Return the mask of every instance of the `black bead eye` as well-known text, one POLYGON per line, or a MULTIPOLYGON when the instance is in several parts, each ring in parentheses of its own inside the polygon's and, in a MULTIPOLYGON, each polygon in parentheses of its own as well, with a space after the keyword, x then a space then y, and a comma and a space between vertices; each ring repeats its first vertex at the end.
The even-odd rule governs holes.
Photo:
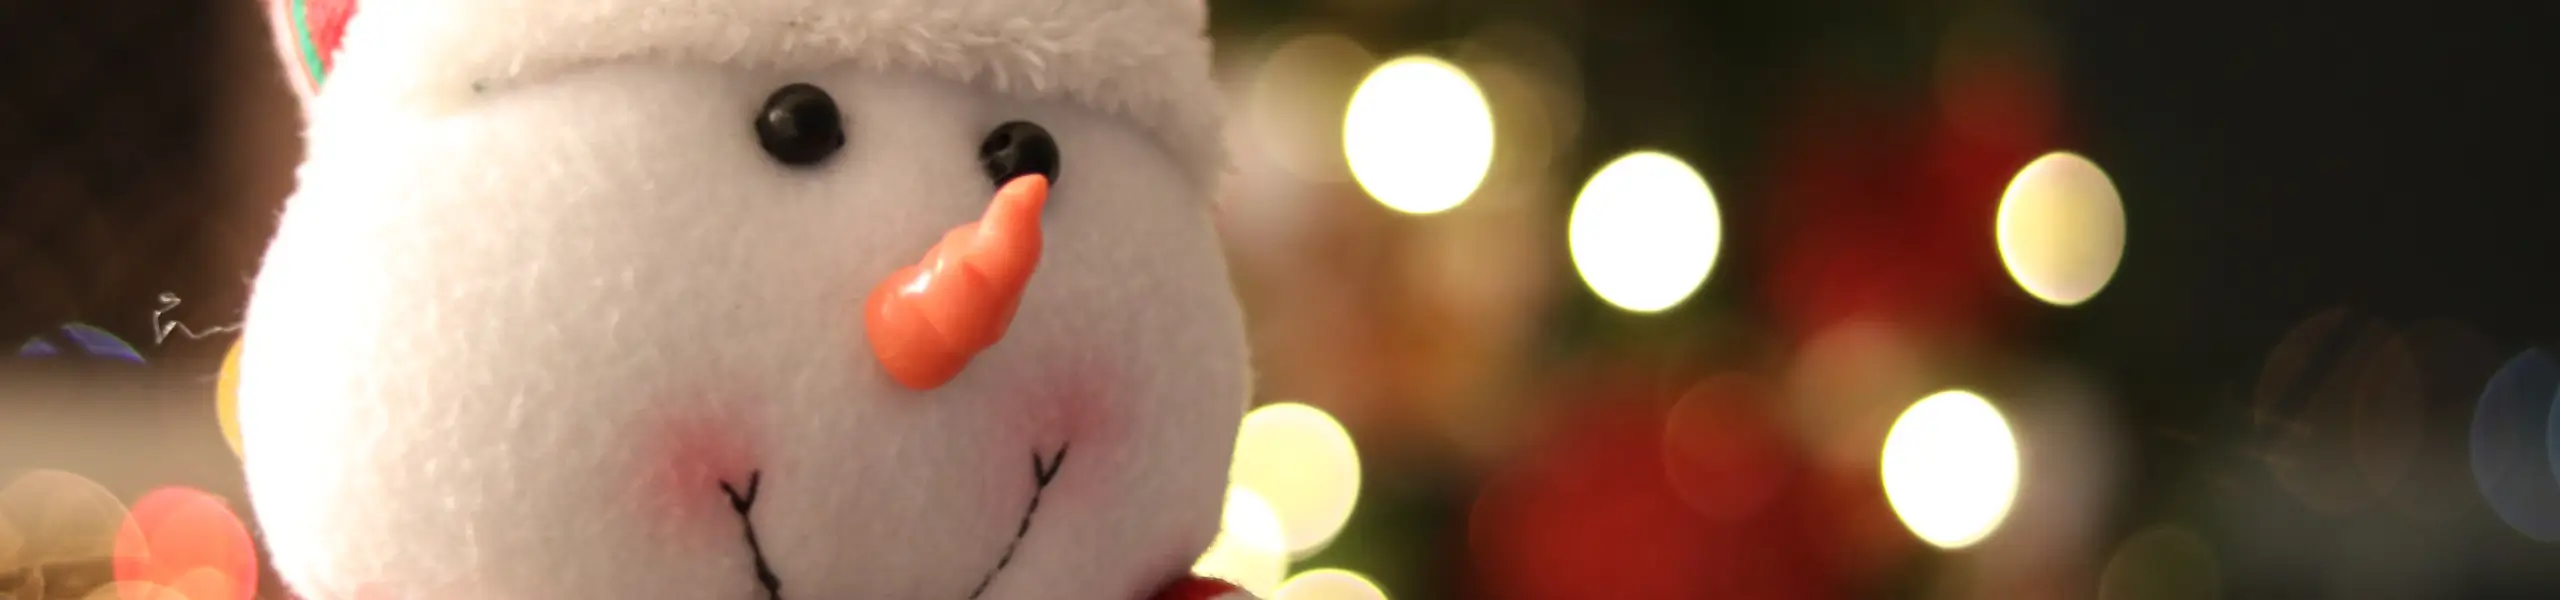
POLYGON ((840 150, 846 141, 842 116, 831 96, 822 89, 805 83, 795 83, 779 89, 770 96, 756 117, 754 126, 763 149, 776 160, 790 166, 808 166, 817 164, 840 150))
POLYGON ((1036 174, 1044 176, 1054 185, 1060 173, 1060 149, 1049 132, 1037 124, 1016 120, 997 127, 983 142, 979 151, 982 167, 998 188, 1018 177, 1036 174))

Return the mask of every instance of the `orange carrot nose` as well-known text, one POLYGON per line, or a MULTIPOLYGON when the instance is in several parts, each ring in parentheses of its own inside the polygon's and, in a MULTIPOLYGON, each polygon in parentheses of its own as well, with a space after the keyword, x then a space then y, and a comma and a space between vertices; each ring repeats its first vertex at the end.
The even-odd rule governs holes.
POLYGON ((974 356, 1001 340, 1019 307, 1021 296, 1041 256, 1043 242, 1039 219, 1049 193, 1049 181, 1041 175, 1015 178, 1000 189, 981 220, 952 229, 919 263, 899 269, 874 288, 865 305, 866 330, 874 353, 894 380, 914 390, 933 390, 954 378, 974 356))

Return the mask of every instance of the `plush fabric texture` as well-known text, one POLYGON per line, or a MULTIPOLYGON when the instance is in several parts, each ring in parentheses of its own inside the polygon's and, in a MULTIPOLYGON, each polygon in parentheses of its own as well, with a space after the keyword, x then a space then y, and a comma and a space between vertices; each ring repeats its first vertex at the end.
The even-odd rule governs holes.
POLYGON ((1165 141, 1196 175, 1225 169, 1218 102, 1205 32, 1206 10, 1201 0, 371 0, 349 27, 339 62, 386 80, 366 87, 432 107, 449 106, 475 94, 587 65, 634 59, 684 61, 783 71, 802 71, 853 66, 935 73, 1026 99, 1068 98, 1136 122, 1165 141))
MULTIPOLYGON (((309 113, 308 157, 254 287, 241 356, 239 408, 250 497, 277 572, 304 598, 390 600, 974 598, 1132 600, 1179 580, 1215 535, 1249 378, 1241 318, 1208 214, 1212 182, 1164 128, 1171 121, 1074 90, 1142 90, 1118 68, 1206 61, 1202 45, 1143 49, 1090 37, 1072 54, 1050 54, 1050 28, 1000 29, 957 46, 987 57, 935 63, 936 47, 886 58, 867 53, 917 41, 818 33, 847 22, 903 31, 886 14, 915 14, 920 32, 995 12, 999 3, 552 0, 542 1, 366 2, 309 113), (862 298, 876 283, 983 210, 995 188, 976 160, 987 133, 1015 119, 1038 123, 1056 135, 1064 165, 1042 220, 1047 246, 1007 335, 946 386, 920 393, 890 383, 863 341, 862 298), (796 82, 825 88, 844 114, 846 146, 813 168, 786 167, 762 151, 753 122, 772 91, 796 82), (431 105, 411 101, 422 85, 495 75, 504 81, 431 105), (683 38, 713 31, 741 31, 735 52, 683 38), (1022 72, 1000 76, 957 67, 972 59, 1022 72), (734 30, 708 24, 721 6, 734 6, 734 30)), ((1077 28, 1197 25, 1196 5, 1022 1, 1029 22, 1077 28)))

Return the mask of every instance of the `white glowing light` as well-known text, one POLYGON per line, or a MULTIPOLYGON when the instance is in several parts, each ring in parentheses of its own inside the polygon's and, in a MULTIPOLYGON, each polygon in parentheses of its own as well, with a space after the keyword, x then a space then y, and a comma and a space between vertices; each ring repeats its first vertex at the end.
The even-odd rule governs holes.
POLYGON ((2015 437, 2001 413, 1986 400, 1968 391, 1947 391, 1927 397, 1905 411, 1887 435, 1882 452, 1882 476, 1888 499, 1899 518, 1915 535, 1933 545, 1952 550, 1969 546, 1992 534, 2010 510, 2019 487, 2019 456, 2015 437))
POLYGON ((1263 597, 1272 597, 1280 586, 1289 564, 1281 524, 1271 505, 1249 489, 1230 488, 1221 521, 1221 531, 1210 547, 1193 567, 1195 573, 1227 580, 1263 597))
POLYGON ((1492 112, 1479 86, 1457 66, 1429 57, 1406 57, 1390 61, 1371 72, 1352 97, 1344 119, 1344 152, 1355 179, 1377 200, 1392 209, 1410 214, 1432 214, 1456 208, 1475 192, 1491 166, 1495 142, 1492 112))
POLYGON ((1269 503, 1278 516, 1285 535, 1286 548, 1292 556, 1304 556, 1318 550, 1338 534, 1354 509, 1362 480, 1358 453, 1345 429, 1324 411, 1302 403, 1278 403, 1258 408, 1244 417, 1231 476, 1236 485, 1247 488, 1269 503))
POLYGON ((1387 596, 1379 586, 1367 578, 1357 573, 1339 569, 1317 569, 1301 573, 1288 579, 1273 596, 1273 600, 1388 600, 1387 596))
POLYGON ((1997 216, 1996 237, 2002 259, 2013 279, 2032 296, 2056 306, 2071 306, 2085 302, 2100 292, 2113 277, 2124 254, 2126 239, 2125 213, 2119 195, 2108 176, 2089 160, 2071 153, 2050 153, 2023 167, 2004 193, 1997 216))
POLYGON ((1639 152, 1620 158, 1595 174, 1576 200, 1570 216, 1568 245, 1575 265, 1585 283, 1606 302, 1636 313, 1656 313, 1672 308, 1689 298, 1705 281, 1718 255, 1722 225, 1713 193, 1701 176, 1678 158, 1655 152, 1639 152))

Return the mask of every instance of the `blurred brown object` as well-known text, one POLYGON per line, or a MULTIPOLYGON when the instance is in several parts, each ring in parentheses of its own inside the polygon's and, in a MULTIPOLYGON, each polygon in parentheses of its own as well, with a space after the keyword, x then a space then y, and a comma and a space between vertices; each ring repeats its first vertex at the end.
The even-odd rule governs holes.
POLYGON ((6 483, 0 483, 0 572, 112 556, 117 535, 129 516, 123 502, 95 481, 70 472, 47 469, 12 476, 6 483))
MULTIPOLYGON (((0 339, 13 340, 72 321, 95 324, 129 340, 151 340, 148 318, 161 292, 177 292, 190 301, 180 318, 203 324, 232 322, 246 296, 245 278, 272 222, 274 202, 289 185, 293 127, 277 119, 294 115, 255 2, 207 2, 196 0, 135 0, 116 2, 16 2, 0 29, 0 147, 0 278, 11 300, 0 304, 0 339)), ((171 346, 177 354, 219 355, 220 344, 171 346)))
POLYGON ((92 558, 59 561, 25 566, 0 574, 0 597, 15 600, 80 600, 114 581, 113 556, 101 556, 92 558))
POLYGON ((1533 183, 1516 189, 1487 189, 1463 206, 1424 218, 1395 213, 1362 195, 1355 184, 1316 185, 1304 196, 1279 201, 1299 204, 1307 223, 1292 243, 1266 246, 1278 250, 1264 255, 1239 246, 1237 278, 1252 326, 1265 399, 1302 401, 1329 410, 1354 431, 1428 431, 1464 444, 1481 429, 1497 427, 1477 420, 1513 414, 1502 395, 1528 382, 1525 365, 1558 285, 1562 226, 1533 183))
MULTIPOLYGON (((0 366, 0 477, 7 477, 0 499, 0 574, 36 567, 49 595, 76 598, 65 585, 88 581, 75 574, 87 560, 113 557, 116 541, 128 521, 126 504, 153 490, 175 486, 209 491, 234 506, 249 506, 239 464, 224 440, 216 414, 210 364, 174 361, 173 368, 158 372, 120 369, 102 373, 0 366)), ((264 598, 282 593, 270 573, 260 573, 264 598)))

